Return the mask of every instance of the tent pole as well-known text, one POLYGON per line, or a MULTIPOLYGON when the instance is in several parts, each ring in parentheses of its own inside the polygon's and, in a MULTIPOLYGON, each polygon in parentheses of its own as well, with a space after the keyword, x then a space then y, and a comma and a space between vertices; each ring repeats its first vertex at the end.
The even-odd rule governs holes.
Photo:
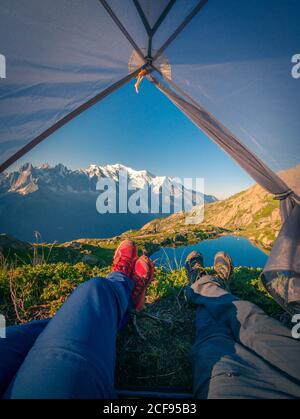
POLYGON ((34 139, 19 150, 3 163, 0 166, 0 173, 4 172, 5 170, 19 159, 44 140, 56 131, 72 120, 83 112, 99 102, 106 97, 127 83, 131 80, 138 75, 138 73, 146 66, 142 66, 136 70, 110 86, 68 114, 46 130, 36 137, 34 139))
POLYGON ((148 46, 147 57, 144 58, 148 59, 146 58, 151 59, 152 53, 152 30, 147 18, 145 15, 143 10, 139 2, 139 0, 133 0, 133 2, 141 19, 146 31, 148 35, 148 46))
POLYGON ((99 1, 106 10, 110 16, 119 28, 123 34, 130 43, 135 50, 143 61, 145 61, 144 56, 141 50, 137 44, 135 42, 129 33, 115 14, 111 8, 106 1, 107 0, 99 0, 99 1))
POLYGON ((153 58, 154 62, 163 52, 174 40, 190 22, 193 18, 205 5, 208 1, 209 0, 200 0, 198 4, 196 6, 192 11, 183 21, 173 33, 160 48, 157 52, 153 58))
POLYGON ((152 43, 153 37, 156 32, 168 14, 175 3, 176 0, 170 0, 169 2, 157 20, 152 28, 151 27, 147 18, 140 4, 139 0, 133 0, 134 3, 138 13, 144 25, 144 26, 149 38, 148 41, 148 46, 147 57, 145 58, 152 59, 152 43))
POLYGON ((145 15, 143 10, 139 2, 139 0, 133 0, 134 4, 141 19, 143 23, 147 33, 150 38, 152 31, 152 30, 147 18, 145 15))
POLYGON ((152 29, 152 38, 156 32, 169 13, 174 4, 175 4, 176 0, 170 0, 170 1, 163 11, 162 13, 154 25, 152 29))
MULTIPOLYGON (((159 69, 160 68, 156 67, 153 63, 151 65, 152 69, 156 71, 162 77, 166 80, 168 84, 169 84, 178 92, 190 102, 196 106, 197 108, 198 104, 191 96, 190 96, 175 83, 169 78, 164 75, 159 69)), ((154 77, 153 78, 155 81, 154 77)), ((158 84, 158 81, 157 82, 158 84)))

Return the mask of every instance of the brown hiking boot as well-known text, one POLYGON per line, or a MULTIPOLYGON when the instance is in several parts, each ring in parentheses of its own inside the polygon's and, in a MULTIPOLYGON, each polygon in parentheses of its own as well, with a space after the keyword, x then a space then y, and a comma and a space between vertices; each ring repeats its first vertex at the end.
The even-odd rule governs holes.
POLYGON ((214 262, 214 270, 219 280, 220 284, 224 289, 229 290, 230 282, 230 277, 233 270, 233 263, 232 259, 229 254, 226 253, 222 251, 220 251, 215 255, 214 262))
POLYGON ((189 281, 190 286, 191 285, 195 282, 202 276, 206 274, 206 272, 204 266, 204 262, 203 255, 200 253, 196 251, 192 251, 187 257, 185 263, 185 267, 189 281))

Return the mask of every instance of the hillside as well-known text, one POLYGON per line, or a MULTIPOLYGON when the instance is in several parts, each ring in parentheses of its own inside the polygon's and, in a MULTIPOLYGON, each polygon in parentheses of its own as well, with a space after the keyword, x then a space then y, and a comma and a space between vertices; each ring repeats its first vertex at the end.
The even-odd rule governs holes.
MULTIPOLYGON (((125 233, 124 236, 128 236, 132 235, 140 239, 145 239, 150 240, 154 243, 173 244, 178 244, 181 242, 193 242, 203 238, 210 238, 216 235, 230 233, 246 237, 259 246, 266 250, 270 250, 279 231, 281 226, 280 212, 279 207, 279 201, 272 199, 274 197, 257 184, 248 189, 232 196, 224 200, 206 204, 204 222, 198 225, 186 225, 185 220, 186 214, 180 213, 171 215, 170 217, 157 219, 150 222, 143 226, 141 230, 133 232, 125 233)), ((279 174, 295 192, 300 193, 300 165, 279 174)))
MULTIPOLYGON (((212 223, 217 226, 230 229, 248 238, 257 244, 267 249, 271 247, 281 227, 281 221, 279 207, 279 201, 273 199, 273 196, 258 185, 252 187, 223 201, 214 203, 213 205, 207 205, 205 222, 212 223)), ((283 172, 279 172, 280 177, 297 193, 300 193, 300 165, 283 172)))
POLYGON ((145 240, 162 245, 178 245, 188 243, 194 243, 202 239, 213 238, 223 234, 230 234, 241 235, 247 238, 260 247, 266 250, 270 249, 280 228, 281 224, 279 209, 279 203, 273 199, 271 195, 266 192, 256 185, 247 190, 237 194, 227 199, 210 204, 205 204, 205 213, 204 222, 198 225, 185 225, 186 214, 182 213, 174 214, 166 218, 161 218, 150 221, 139 230, 126 232, 121 236, 128 237, 134 237, 139 240, 145 240))

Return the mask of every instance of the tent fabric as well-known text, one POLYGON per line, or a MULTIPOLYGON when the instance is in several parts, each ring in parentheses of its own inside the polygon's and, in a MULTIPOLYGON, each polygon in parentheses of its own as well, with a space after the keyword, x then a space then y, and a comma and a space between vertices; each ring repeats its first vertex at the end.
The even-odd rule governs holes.
POLYGON ((139 0, 139 3, 148 21, 150 26, 153 27, 156 22, 159 18, 169 3, 169 0, 154 1, 150 0, 139 0))
POLYGON ((153 49, 157 50, 162 47, 165 42, 170 38, 174 32, 182 23, 193 11, 200 4, 200 0, 176 0, 174 4, 157 31, 153 39, 153 49))
POLYGON ((284 224, 274 245, 264 270, 263 281, 270 294, 288 311, 292 314, 300 313, 300 242, 299 238, 300 226, 300 205, 294 207, 290 216, 284 224))
POLYGON ((175 40, 168 47, 164 52, 172 68, 172 81, 220 121, 245 145, 267 164, 272 170, 277 172, 297 165, 300 161, 300 127, 299 108, 300 86, 299 80, 292 77, 292 57, 299 51, 300 39, 299 22, 300 2, 296 0, 253 0, 248 2, 233 0, 214 0, 207 2, 175 40))
POLYGON ((0 25, 1 53, 6 57, 7 69, 7 78, 0 80, 0 164, 23 146, 73 110, 128 74, 128 59, 132 52, 132 46, 113 22, 99 1, 63 0, 40 1, 36 0, 2 0, 0 7, 0 25))
MULTIPOLYGON (((253 179, 271 193, 275 195, 283 195, 289 190, 288 186, 257 157, 252 153, 226 128, 202 107, 194 102, 190 103, 178 95, 173 91, 165 87, 154 78, 152 80, 161 91, 184 113, 203 131, 214 141, 242 167, 253 177, 253 179)), ((288 200, 294 195, 289 195, 288 200)))
POLYGON ((145 66, 137 66, 131 73, 112 85, 107 88, 79 106, 56 122, 31 141, 25 145, 20 149, 12 156, 5 161, 0 167, 0 173, 24 155, 50 135, 78 116, 83 112, 100 101, 138 75, 138 74, 145 66))
MULTIPOLYGON (((284 173, 277 171, 289 169, 299 164, 300 148, 300 119, 298 114, 300 91, 300 82, 292 76, 292 56, 298 52, 300 41, 298 25, 300 6, 299 0, 253 0, 249 2, 214 0, 49 0, 2 0, 0 7, 0 36, 3 42, 1 48, 7 62, 7 78, 0 80, 0 170, 4 170, 21 155, 85 109, 103 98, 135 76, 139 66, 147 69, 153 76, 152 81, 201 129, 244 168, 256 181, 280 199, 282 217, 284 224, 270 257, 264 273, 275 272, 279 260, 284 261, 285 272, 294 272, 285 283, 297 288, 300 283, 300 266, 294 263, 295 257, 299 257, 299 230, 292 234, 299 221, 299 178, 295 181, 285 176, 285 182, 280 178, 284 173), (280 248, 285 248, 284 256, 280 255, 280 248)), ((277 296, 281 302, 289 299, 277 296)), ((271 282, 265 278, 266 287, 271 282)))
POLYGON ((112 19, 129 42, 140 57, 140 58, 144 59, 144 55, 141 49, 135 41, 131 35, 122 22, 113 10, 109 3, 105 0, 99 0, 102 5, 112 19))

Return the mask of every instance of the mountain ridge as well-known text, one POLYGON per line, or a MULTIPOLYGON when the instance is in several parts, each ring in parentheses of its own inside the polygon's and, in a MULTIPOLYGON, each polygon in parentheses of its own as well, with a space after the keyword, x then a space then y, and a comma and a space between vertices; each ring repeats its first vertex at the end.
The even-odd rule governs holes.
MULTIPOLYGON (((19 170, 3 174, 0 178, 0 230, 11 235, 27 241, 32 241, 35 231, 39 231, 44 240, 64 242, 82 237, 112 237, 122 233, 132 228, 136 229, 160 215, 158 211, 151 214, 147 204, 139 207, 146 213, 107 214, 103 215, 98 213, 96 209, 96 203, 100 193, 96 188, 99 176, 108 178, 117 181, 119 170, 127 171, 128 180, 134 189, 141 189, 151 187, 155 197, 161 201, 165 199, 162 192, 172 184, 174 199, 182 193, 182 185, 173 181, 173 178, 165 176, 156 176, 145 170, 138 171, 120 164, 102 166, 98 165, 91 165, 84 169, 71 170, 62 164, 51 166, 47 164, 36 167, 29 163, 25 163, 19 170)), ((217 199, 210 195, 204 195, 204 201, 213 203, 217 199)), ((128 191, 128 196, 132 196, 135 190, 128 191)))
MULTIPOLYGON (((20 167, 19 171, 7 172, 0 178, 0 193, 13 192, 25 195, 35 192, 41 188, 47 188, 54 192, 56 187, 58 191, 65 192, 96 192, 96 185, 99 177, 107 177, 117 182, 120 171, 126 172, 133 186, 137 188, 143 188, 148 185, 153 187, 154 192, 158 192, 158 189, 168 182, 174 182, 176 178, 165 176, 157 176, 146 170, 136 170, 118 163, 104 166, 92 164, 85 168, 71 170, 61 163, 54 166, 46 164, 36 167, 30 163, 26 163, 20 167)), ((213 202, 217 201, 216 196, 204 194, 205 202, 213 202)))

